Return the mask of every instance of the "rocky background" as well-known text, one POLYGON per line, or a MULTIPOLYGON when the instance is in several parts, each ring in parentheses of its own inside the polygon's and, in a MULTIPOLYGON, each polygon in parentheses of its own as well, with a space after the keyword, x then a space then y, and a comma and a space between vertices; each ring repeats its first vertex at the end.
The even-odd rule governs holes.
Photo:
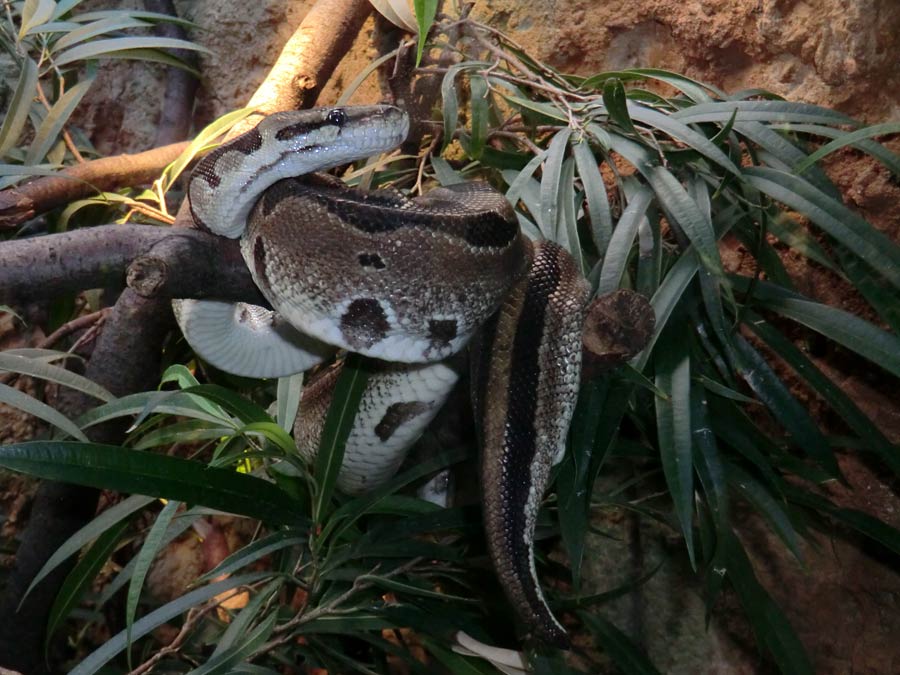
MULTIPOLYGON (((886 0, 478 0, 472 16, 504 30, 538 57, 560 70, 586 75, 627 67, 655 67, 679 71, 731 92, 762 87, 790 99, 833 107, 869 123, 900 121, 900 1, 886 0)), ((752 542, 758 574, 792 620, 820 673, 886 674, 900 672, 900 585, 896 559, 884 559, 881 551, 862 551, 842 535, 819 538, 817 547, 807 547, 803 566, 788 555, 766 529, 748 517, 747 538, 752 542)), ((693 585, 687 564, 676 565, 678 546, 649 525, 622 520, 601 524, 621 540, 594 539, 587 554, 588 591, 606 590, 665 559, 669 562, 640 591, 610 607, 610 617, 642 643, 660 670, 670 673, 770 673, 736 608, 726 599, 707 630, 700 588, 693 585)), ((198 127, 246 102, 309 7, 310 0, 196 0, 177 3, 183 16, 198 24, 192 38, 213 52, 201 58, 202 83, 194 120, 198 127)), ((149 149, 155 134, 164 77, 162 67, 128 62, 105 69, 80 117, 100 153, 149 149)), ((833 155, 827 167, 848 201, 885 232, 900 238, 900 187, 884 168, 849 150, 833 155)), ((886 380, 859 361, 829 349, 812 355, 893 440, 900 442, 900 405, 886 380)), ((896 483, 889 486, 851 454, 841 460, 853 491, 835 487, 833 496, 844 504, 865 510, 900 526, 900 502, 896 483)), ((323 96, 323 102, 336 99, 346 84, 377 55, 383 22, 370 19, 323 96)), ((788 256, 790 268, 804 293, 853 311, 865 311, 857 298, 804 260, 788 256)), ((369 103, 382 97, 375 77, 355 97, 369 103)), ((729 264, 740 266, 741 250, 722 252, 729 264)))

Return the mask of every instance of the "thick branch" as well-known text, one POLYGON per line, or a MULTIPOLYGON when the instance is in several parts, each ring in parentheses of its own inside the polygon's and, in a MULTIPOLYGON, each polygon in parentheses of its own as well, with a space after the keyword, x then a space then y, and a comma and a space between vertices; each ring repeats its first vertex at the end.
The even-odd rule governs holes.
POLYGON ((187 147, 187 143, 176 143, 140 153, 119 155, 95 160, 67 168, 52 176, 38 178, 26 184, 0 192, 0 229, 14 227, 37 215, 79 199, 91 196, 101 191, 109 191, 125 186, 132 186, 153 181, 167 165, 176 159, 187 147))
POLYGON ((238 242, 199 231, 138 225, 107 225, 93 228, 0 244, 0 303, 22 302, 90 288, 125 286, 126 282, 141 296, 165 298, 177 297, 194 298, 213 297, 265 304, 252 280, 240 253, 238 242))
POLYGON ((643 295, 627 289, 621 289, 595 298, 588 307, 583 332, 583 381, 599 377, 638 354, 647 344, 654 330, 656 321, 653 308, 643 295))
POLYGON ((298 28, 285 45, 278 59, 265 80, 252 97, 248 105, 266 114, 286 110, 308 108, 315 104, 320 92, 343 57, 349 49, 372 10, 369 0, 319 0, 309 11, 298 28))

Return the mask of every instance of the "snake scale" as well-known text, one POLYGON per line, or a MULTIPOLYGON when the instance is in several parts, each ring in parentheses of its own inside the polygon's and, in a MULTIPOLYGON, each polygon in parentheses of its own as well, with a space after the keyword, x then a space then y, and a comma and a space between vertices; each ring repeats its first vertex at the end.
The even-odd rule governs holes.
MULTIPOLYGON (((402 143, 408 131, 407 114, 389 105, 284 112, 268 116, 253 129, 208 154, 194 169, 187 192, 196 226, 222 236, 241 239, 241 250, 254 280, 274 310, 203 300, 175 300, 176 315, 188 341, 199 355, 229 373, 273 378, 301 371, 328 359, 337 347, 385 361, 368 385, 347 446, 338 487, 360 493, 388 479, 457 381, 457 373, 443 362, 472 342, 473 398, 480 438, 484 521, 490 555, 505 593, 532 636, 552 645, 567 646, 568 636, 547 605, 535 574, 533 541, 536 517, 552 465, 561 459, 577 393, 581 362, 581 330, 589 288, 569 254, 553 242, 531 242, 520 230, 514 212, 504 196, 486 184, 474 182, 439 188, 413 200, 395 191, 361 191, 318 172, 387 151, 402 143)), ((315 452, 318 430, 330 397, 326 376, 306 389, 302 406, 314 421, 294 427, 299 449, 309 456, 315 452)))

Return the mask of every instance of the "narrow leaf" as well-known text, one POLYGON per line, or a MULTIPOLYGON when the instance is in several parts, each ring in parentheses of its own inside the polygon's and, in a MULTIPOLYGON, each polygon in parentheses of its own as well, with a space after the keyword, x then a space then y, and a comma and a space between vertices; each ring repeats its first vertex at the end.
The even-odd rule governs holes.
POLYGON ((587 140, 583 139, 571 146, 576 163, 578 174, 581 180, 584 190, 593 241, 601 258, 605 257, 612 233, 613 227, 612 218, 606 188, 596 159, 587 140))
POLYGON ((71 388, 103 401, 110 401, 116 397, 103 387, 84 377, 66 369, 38 360, 9 354, 9 352, 0 353, 0 371, 14 372, 54 382, 71 388))
POLYGON ((360 356, 350 353, 346 358, 335 385, 332 402, 325 419, 320 446, 315 465, 315 476, 318 488, 313 508, 313 518, 316 523, 320 523, 325 515, 332 495, 343 460, 345 448, 368 377, 367 367, 360 356))
POLYGON ((803 161, 794 166, 794 172, 801 174, 814 164, 833 152, 849 145, 853 145, 858 141, 875 137, 881 135, 900 133, 900 122, 878 124, 853 131, 841 136, 826 144, 810 155, 803 161))
POLYGON ((672 331, 673 340, 665 349, 656 351, 656 386, 667 394, 669 398, 655 397, 657 420, 658 440, 664 474, 685 539, 692 566, 696 567, 693 544, 693 453, 691 419, 691 367, 687 344, 683 339, 684 331, 672 331))
POLYGON ((0 156, 6 156, 9 149, 15 146, 18 142, 30 113, 32 100, 36 95, 36 88, 38 84, 38 66, 29 56, 22 60, 22 67, 15 90, 11 99, 0 130, 0 156))
POLYGON ((604 651, 625 675, 662 675, 659 671, 639 648, 621 631, 613 624, 597 614, 585 612, 579 612, 580 617, 604 651))
POLYGON ((129 525, 129 520, 124 520, 105 532, 99 537, 67 576, 59 590, 50 610, 45 640, 45 648, 55 633, 90 588, 95 578, 112 554, 129 525))
POLYGON ((175 501, 169 501, 157 516, 141 547, 135 559, 135 567, 128 588, 126 600, 126 630, 129 644, 131 641, 132 631, 142 588, 152 563, 160 549, 164 538, 171 522, 182 503, 175 501))
POLYGON ((206 466, 199 462, 108 445, 70 442, 37 441, 0 446, 0 466, 48 479, 65 481, 95 487, 182 501, 260 519, 267 522, 289 524, 297 522, 302 507, 278 487, 264 480, 227 469, 206 466))
MULTIPOLYGON (((197 606, 229 591, 269 576, 271 572, 260 572, 227 579, 190 592, 168 603, 148 614, 133 625, 132 639, 137 640, 161 625, 197 606)), ((97 672, 128 645, 127 631, 123 630, 106 642, 70 671, 69 675, 91 675, 97 672)))
POLYGON ((417 67, 420 64, 426 40, 429 32, 434 22, 437 10, 438 0, 414 0, 414 6, 417 24, 418 24, 418 36, 416 62, 417 67))
POLYGON ((71 48, 59 54, 54 60, 57 67, 78 61, 100 58, 109 58, 114 54, 119 54, 132 50, 147 50, 180 49, 198 51, 210 54, 210 50, 189 41, 177 39, 158 37, 125 37, 97 40, 71 48))
POLYGON ((4 403, 36 417, 54 426, 73 438, 86 442, 87 438, 78 426, 70 419, 46 404, 10 386, 0 383, 0 403, 4 403))

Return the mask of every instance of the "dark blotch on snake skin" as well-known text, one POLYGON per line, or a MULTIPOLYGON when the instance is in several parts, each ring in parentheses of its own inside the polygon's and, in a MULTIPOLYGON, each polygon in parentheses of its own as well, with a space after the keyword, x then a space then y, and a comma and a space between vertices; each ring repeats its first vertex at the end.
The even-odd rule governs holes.
POLYGON ((478 219, 470 219, 465 231, 464 238, 467 243, 474 247, 494 247, 501 248, 510 244, 519 232, 518 222, 514 220, 508 220, 500 215, 493 213, 478 219))
POLYGON ((250 155, 262 148, 262 136, 256 127, 239 136, 231 142, 221 146, 212 151, 199 162, 192 175, 192 179, 198 176, 206 181, 211 188, 216 188, 221 184, 221 179, 216 170, 215 166, 219 158, 223 155, 230 152, 238 152, 245 155, 250 155))
POLYGON ((314 131, 326 126, 334 126, 335 122, 331 121, 326 117, 325 119, 310 121, 304 121, 283 127, 276 132, 275 138, 279 141, 285 141, 314 131))
POLYGON ((431 408, 431 404, 427 402, 417 401, 411 402, 400 402, 391 404, 386 410, 384 415, 375 428, 375 433, 382 442, 387 442, 394 433, 405 423, 426 412, 431 408))
POLYGON ((452 319, 431 319, 428 325, 428 338, 436 345, 441 346, 446 345, 452 340, 457 337, 458 331, 458 326, 456 320, 452 319))
POLYGON ((253 257, 255 270, 259 285, 270 286, 265 271, 265 262, 266 256, 264 243, 261 238, 258 237, 254 243, 253 248, 253 257))
POLYGON ((359 263, 363 267, 371 267, 380 270, 385 268, 386 266, 381 257, 375 253, 363 253, 358 256, 359 263))
POLYGON ((369 348, 385 337, 390 327, 385 311, 378 300, 371 298, 361 298, 351 302, 341 319, 341 331, 350 346, 355 349, 369 348))

